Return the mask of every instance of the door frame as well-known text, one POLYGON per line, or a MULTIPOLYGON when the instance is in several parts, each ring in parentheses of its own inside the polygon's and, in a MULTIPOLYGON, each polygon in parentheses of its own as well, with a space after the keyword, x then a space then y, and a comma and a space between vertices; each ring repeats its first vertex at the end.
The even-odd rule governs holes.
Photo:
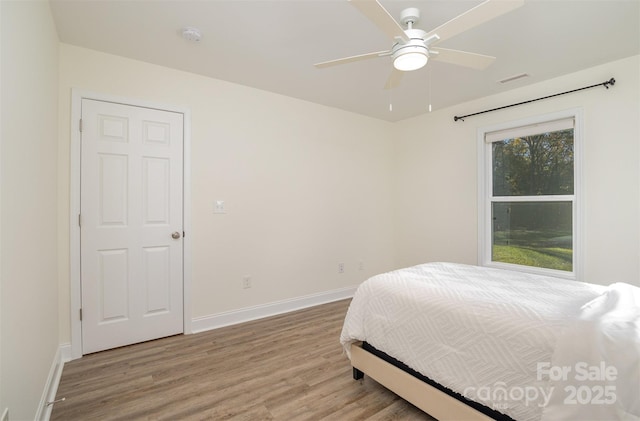
POLYGON ((70 134, 70 204, 69 218, 70 292, 71 352, 71 359, 77 359, 82 357, 82 327, 80 317, 81 302, 80 245, 80 229, 78 217, 80 213, 81 153, 81 135, 80 131, 81 103, 83 99, 88 99, 180 113, 184 115, 183 122, 183 229, 185 233, 183 240, 183 330, 184 334, 192 334, 191 302, 192 261, 191 224, 191 125, 190 109, 184 107, 162 104, 141 100, 103 94, 72 88, 70 134))

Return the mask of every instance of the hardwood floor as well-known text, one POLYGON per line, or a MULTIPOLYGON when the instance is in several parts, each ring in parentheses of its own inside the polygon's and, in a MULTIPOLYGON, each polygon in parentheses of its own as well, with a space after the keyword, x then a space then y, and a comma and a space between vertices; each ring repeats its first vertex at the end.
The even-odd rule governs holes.
POLYGON ((339 336, 349 299, 269 318, 192 335, 180 335, 93 354, 65 364, 56 399, 67 398, 54 406, 50 420, 288 420, 433 420, 429 416, 367 377, 362 381, 352 380, 350 364, 339 343, 339 336))

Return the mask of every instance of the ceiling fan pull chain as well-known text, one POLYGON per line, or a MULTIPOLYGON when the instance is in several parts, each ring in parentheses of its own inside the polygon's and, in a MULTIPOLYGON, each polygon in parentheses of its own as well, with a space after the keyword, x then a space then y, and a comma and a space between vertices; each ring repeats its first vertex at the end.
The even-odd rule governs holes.
POLYGON ((428 79, 429 93, 429 97, 428 112, 431 112, 432 110, 432 105, 431 100, 432 94, 431 75, 431 73, 432 71, 430 67, 428 70, 428 79))

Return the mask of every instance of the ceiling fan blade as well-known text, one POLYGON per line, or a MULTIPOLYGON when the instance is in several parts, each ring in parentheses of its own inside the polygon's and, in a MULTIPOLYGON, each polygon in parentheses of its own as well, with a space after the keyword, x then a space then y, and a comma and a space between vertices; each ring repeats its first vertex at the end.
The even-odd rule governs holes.
POLYGON ((392 89, 398 87, 400 83, 405 72, 397 70, 398 69, 393 68, 392 73, 390 74, 388 79, 385 85, 384 89, 392 89))
POLYGON ((436 52, 437 55, 430 56, 430 59, 437 61, 448 63, 471 68, 479 70, 483 70, 493 63, 496 57, 473 53, 462 51, 439 48, 430 48, 430 51, 436 52))
POLYGON ((354 6, 393 40, 400 38, 405 42, 410 41, 404 30, 382 5, 376 0, 349 0, 352 5, 354 6))
POLYGON ((488 21, 518 8, 524 4, 524 0, 487 0, 477 6, 439 26, 428 33, 427 38, 437 33, 439 39, 435 42, 440 42, 488 21))
POLYGON ((314 64, 315 67, 320 68, 324 68, 336 65, 344 64, 357 61, 375 58, 389 54, 389 51, 378 51, 380 52, 375 52, 358 55, 339 59, 318 63, 314 64))

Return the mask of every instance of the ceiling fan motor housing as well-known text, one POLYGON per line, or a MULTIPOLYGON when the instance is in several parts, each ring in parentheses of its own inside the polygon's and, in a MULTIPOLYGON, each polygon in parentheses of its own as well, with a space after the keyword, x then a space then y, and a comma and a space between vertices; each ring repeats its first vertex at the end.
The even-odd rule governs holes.
POLYGON ((427 55, 430 53, 423 39, 421 38, 412 38, 406 43, 399 42, 393 45, 392 50, 392 56, 395 58, 398 52, 403 54, 409 51, 423 53, 427 55))
POLYGON ((422 67, 427 63, 429 56, 429 51, 427 47, 427 44, 424 39, 426 32, 419 29, 407 29, 405 32, 410 41, 405 42, 399 41, 393 45, 391 51, 394 65, 398 70, 407 71, 415 70, 422 67))

